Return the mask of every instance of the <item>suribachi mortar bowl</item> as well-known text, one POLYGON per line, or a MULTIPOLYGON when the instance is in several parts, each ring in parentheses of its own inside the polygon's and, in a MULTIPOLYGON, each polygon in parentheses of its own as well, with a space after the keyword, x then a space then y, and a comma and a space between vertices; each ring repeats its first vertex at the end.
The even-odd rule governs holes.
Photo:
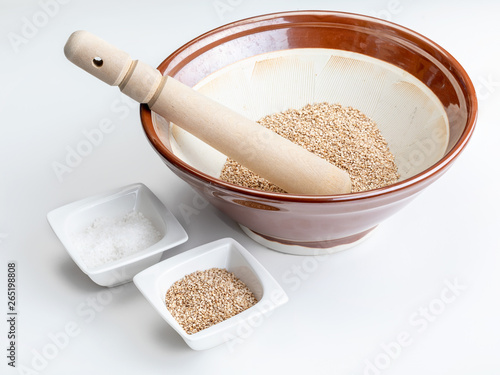
POLYGON ((477 116, 477 99, 471 80, 458 62, 440 46, 416 32, 390 22, 355 14, 324 11, 300 11, 265 15, 234 22, 203 34, 172 53, 158 68, 161 72, 197 89, 257 121, 262 116, 318 101, 328 101, 358 108, 377 123, 395 156, 401 177, 397 183, 373 190, 342 195, 312 196, 273 193, 240 187, 218 179, 224 157, 149 110, 144 104, 140 110, 141 120, 148 140, 168 167, 212 204, 237 222, 250 237, 269 248, 293 254, 314 255, 334 252, 352 246, 361 240, 382 221, 400 209, 445 172, 465 147, 473 132, 477 116))

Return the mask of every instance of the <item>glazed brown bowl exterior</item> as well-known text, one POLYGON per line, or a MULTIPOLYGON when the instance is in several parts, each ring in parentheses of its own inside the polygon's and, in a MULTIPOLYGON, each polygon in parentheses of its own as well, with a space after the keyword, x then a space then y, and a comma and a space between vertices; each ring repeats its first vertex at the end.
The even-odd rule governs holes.
POLYGON ((232 63, 259 54, 295 48, 326 48, 356 52, 390 63, 410 73, 422 82, 439 98, 447 114, 450 127, 449 145, 444 156, 431 167, 412 177, 379 189, 343 195, 313 196, 282 194, 253 190, 227 183, 203 173, 184 162, 173 153, 169 140, 170 134, 155 127, 151 111, 143 104, 140 110, 141 120, 148 140, 168 167, 216 207, 240 224, 251 237, 274 249, 297 254, 316 254, 327 249, 341 249, 361 239, 382 221, 403 207, 421 191, 440 177, 450 166, 466 145, 473 132, 477 116, 477 100, 471 80, 457 61, 441 47, 416 32, 392 23, 366 16, 339 12, 319 11, 300 11, 265 15, 234 22, 203 34, 172 53, 158 68, 163 74, 171 76, 188 85, 193 86, 212 73, 232 63))

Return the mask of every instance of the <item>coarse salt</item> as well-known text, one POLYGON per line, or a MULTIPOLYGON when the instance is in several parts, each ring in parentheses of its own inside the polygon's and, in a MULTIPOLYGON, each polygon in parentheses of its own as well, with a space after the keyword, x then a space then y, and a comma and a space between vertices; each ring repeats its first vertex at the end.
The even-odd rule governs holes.
POLYGON ((73 242, 81 258, 87 267, 94 268, 104 264, 118 260, 145 249, 159 241, 161 238, 161 234, 154 226, 141 212, 136 211, 132 211, 123 216, 115 218, 109 217, 100 217, 94 220, 91 225, 82 232, 74 235, 73 242))

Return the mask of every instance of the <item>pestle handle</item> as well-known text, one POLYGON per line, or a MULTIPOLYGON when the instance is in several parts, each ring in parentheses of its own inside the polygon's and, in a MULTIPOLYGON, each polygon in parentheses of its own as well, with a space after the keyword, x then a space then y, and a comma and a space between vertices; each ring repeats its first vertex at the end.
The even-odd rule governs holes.
POLYGON ((132 60, 129 55, 90 33, 83 31, 77 31, 69 37, 64 49, 66 57, 79 67, 110 85, 118 86, 122 92, 140 103, 146 103, 152 110, 254 172, 292 194, 319 195, 344 194, 351 192, 351 183, 348 173, 279 135, 196 91, 171 77, 164 76, 155 68, 136 60, 132 60))

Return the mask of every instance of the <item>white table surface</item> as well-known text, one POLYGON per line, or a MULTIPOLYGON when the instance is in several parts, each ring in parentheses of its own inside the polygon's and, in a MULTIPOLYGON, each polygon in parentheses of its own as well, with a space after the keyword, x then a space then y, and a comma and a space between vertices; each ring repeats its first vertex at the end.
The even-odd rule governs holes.
POLYGON ((500 3, 493 1, 436 1, 385 0, 377 1, 222 0, 194 1, 0 0, 0 179, 0 310, 1 374, 228 374, 454 374, 500 374, 500 285, 498 163, 500 76, 500 3), (197 35, 231 21, 269 12, 300 9, 338 10, 384 17, 419 32, 445 47, 466 68, 478 91, 480 114, 475 135, 450 171, 409 205, 380 226, 370 239, 359 246, 321 260, 281 254, 264 248, 247 238, 235 223, 210 206, 202 208, 193 191, 164 165, 144 137, 136 104, 127 105, 120 93, 86 74, 67 61, 61 51, 72 31, 84 28, 125 49, 132 55, 156 67, 172 51, 197 35), (45 220, 47 212, 66 203, 133 182, 144 182, 173 212, 189 233, 189 241, 163 257, 167 257, 218 238, 232 237, 242 243, 271 272, 288 294, 291 300, 240 341, 199 352, 191 350, 159 316, 131 283, 111 291, 96 285, 73 263, 45 220), (90 131, 108 118, 116 126, 78 164, 59 178, 52 167, 84 138, 83 130, 90 131), (7 366, 7 262, 17 262, 16 369, 7 366), (66 341, 61 333, 66 330, 72 334, 66 341))

